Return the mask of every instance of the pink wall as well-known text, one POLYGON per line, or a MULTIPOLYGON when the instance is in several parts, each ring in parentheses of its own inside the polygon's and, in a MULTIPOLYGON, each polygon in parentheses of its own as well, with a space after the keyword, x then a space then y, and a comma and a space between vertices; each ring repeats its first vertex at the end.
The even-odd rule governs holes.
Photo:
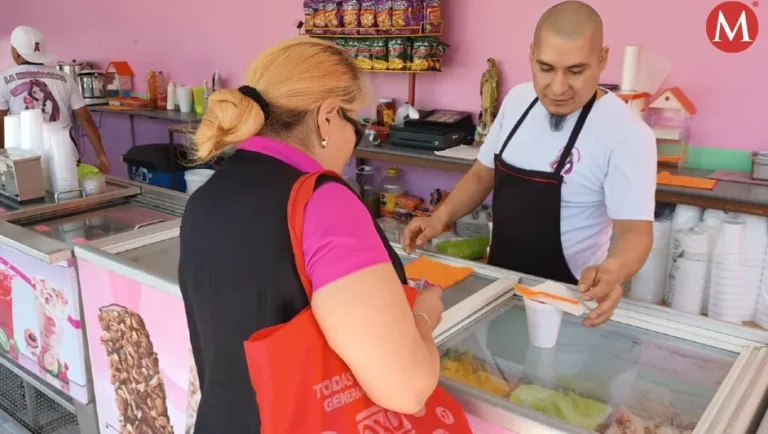
MULTIPOLYGON (((173 78, 187 83, 200 82, 218 68, 231 84, 238 84, 242 73, 251 59, 265 46, 295 34, 294 25, 301 16, 300 0, 250 0, 184 1, 180 0, 104 2, 93 0, 74 0, 67 2, 48 2, 44 9, 34 2, 19 2, 0 16, 0 35, 8 34, 15 25, 22 23, 39 27, 48 37, 50 46, 60 59, 87 59, 101 62, 125 58, 142 75, 150 68, 170 71, 173 78)), ((643 45, 674 61, 674 69, 668 84, 681 86, 698 106, 700 112, 693 125, 693 141, 695 145, 739 149, 768 149, 768 113, 765 108, 765 72, 768 68, 768 34, 762 35, 747 52, 729 55, 721 53, 711 46, 705 34, 706 16, 718 0, 649 0, 632 2, 609 0, 589 0, 603 16, 606 28, 606 41, 615 50, 603 81, 617 81, 620 75, 622 46, 643 45)), ((476 111, 479 105, 479 78, 490 55, 499 59, 506 88, 530 78, 527 54, 533 28, 540 13, 555 2, 538 0, 529 2, 502 0, 467 1, 445 0, 446 34, 444 39, 452 45, 444 73, 419 77, 416 103, 422 107, 442 107, 476 111)), ((407 79, 401 76, 384 75, 373 78, 378 94, 403 99, 407 91, 407 79)), ((755 8, 759 19, 768 20, 767 5, 755 8)))

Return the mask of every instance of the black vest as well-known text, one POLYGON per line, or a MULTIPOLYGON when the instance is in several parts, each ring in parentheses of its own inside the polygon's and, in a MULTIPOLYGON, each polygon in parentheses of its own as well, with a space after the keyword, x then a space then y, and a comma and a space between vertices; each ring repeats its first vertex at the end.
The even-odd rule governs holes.
MULTIPOLYGON (((201 396, 194 433, 199 434, 227 433, 232 434, 259 434, 260 420, 254 392, 251 385, 244 356, 243 343, 256 331, 289 321, 309 304, 297 272, 292 251, 287 222, 287 203, 293 185, 304 173, 277 159, 256 152, 238 151, 189 199, 182 222, 180 236, 181 254, 179 268, 179 284, 185 305, 192 348, 200 380, 201 396)), ((375 225, 402 283, 406 283, 402 262, 387 241, 381 229, 375 225)), ((343 181, 325 177, 317 183, 343 181)))

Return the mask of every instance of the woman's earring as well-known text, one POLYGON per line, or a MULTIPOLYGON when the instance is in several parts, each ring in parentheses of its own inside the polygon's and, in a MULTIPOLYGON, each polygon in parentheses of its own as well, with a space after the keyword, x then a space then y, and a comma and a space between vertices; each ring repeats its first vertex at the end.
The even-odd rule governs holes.
POLYGON ((322 149, 323 148, 327 148, 328 142, 327 138, 323 138, 321 142, 322 149))

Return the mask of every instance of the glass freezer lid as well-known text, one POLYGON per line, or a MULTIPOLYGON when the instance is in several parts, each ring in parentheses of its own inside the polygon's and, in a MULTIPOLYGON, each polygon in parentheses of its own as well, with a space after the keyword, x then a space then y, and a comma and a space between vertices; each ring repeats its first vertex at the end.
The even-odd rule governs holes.
POLYGON ((599 328, 591 329, 583 327, 578 318, 564 314, 557 345, 551 349, 540 349, 529 344, 525 310, 523 302, 515 297, 469 325, 440 346, 442 361, 442 377, 479 391, 493 406, 519 405, 561 420, 577 428, 603 433, 618 434, 643 431, 625 430, 628 424, 638 425, 642 423, 657 425, 656 430, 645 432, 690 433, 701 417, 736 360, 737 354, 630 326, 611 322, 599 328))
POLYGON ((178 267, 180 256, 180 240, 178 236, 169 239, 123 252, 117 254, 118 256, 139 266, 144 270, 165 278, 172 281, 178 281, 178 267))
POLYGON ((135 230, 153 224, 176 219, 176 216, 132 203, 126 203, 115 206, 92 210, 77 214, 63 217, 56 217, 50 220, 36 220, 24 226, 50 238, 71 244, 80 244, 135 230))
MULTIPOLYGON (((446 311, 451 308, 457 305, 467 298, 491 284, 495 282, 495 279, 483 276, 476 273, 470 277, 447 289, 443 293, 442 302, 446 311)), ((399 256, 404 265, 416 259, 415 257, 404 255, 399 256)))

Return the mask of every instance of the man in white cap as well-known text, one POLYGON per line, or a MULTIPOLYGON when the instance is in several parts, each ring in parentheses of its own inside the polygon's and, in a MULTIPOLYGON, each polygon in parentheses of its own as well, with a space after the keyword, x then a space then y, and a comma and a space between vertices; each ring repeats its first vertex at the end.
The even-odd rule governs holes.
MULTIPOLYGON (((17 66, 1 74, 0 83, 0 118, 9 115, 18 115, 25 109, 41 109, 45 122, 59 122, 63 129, 70 130, 72 126, 71 112, 83 128, 96 153, 96 165, 102 173, 109 173, 109 164, 98 129, 84 101, 77 85, 71 76, 45 64, 51 60, 42 33, 32 27, 20 26, 13 31, 10 39, 12 56, 17 66)), ((4 147, 3 123, 0 121, 0 147, 4 147)))

